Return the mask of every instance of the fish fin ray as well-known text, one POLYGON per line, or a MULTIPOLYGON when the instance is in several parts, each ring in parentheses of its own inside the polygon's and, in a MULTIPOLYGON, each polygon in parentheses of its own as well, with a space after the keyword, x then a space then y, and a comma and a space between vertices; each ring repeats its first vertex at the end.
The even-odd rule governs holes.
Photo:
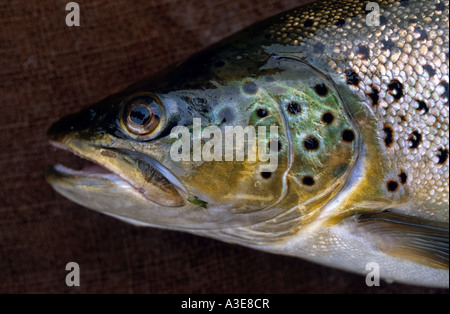
POLYGON ((379 249, 389 255, 413 261, 433 268, 444 269, 449 269, 449 224, 411 216, 396 213, 388 210, 382 212, 357 214, 355 217, 358 229, 362 228, 364 232, 370 235, 369 241, 379 249))

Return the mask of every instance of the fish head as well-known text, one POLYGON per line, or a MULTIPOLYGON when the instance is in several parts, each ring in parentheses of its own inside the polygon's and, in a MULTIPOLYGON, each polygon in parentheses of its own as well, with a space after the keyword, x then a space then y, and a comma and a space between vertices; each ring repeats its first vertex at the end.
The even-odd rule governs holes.
MULTIPOLYGON (((355 158, 357 134, 352 131, 350 141, 342 141, 343 132, 352 129, 350 118, 346 114, 338 94, 329 80, 315 69, 301 62, 258 53, 249 58, 236 57, 236 49, 217 48, 196 56, 179 66, 152 77, 77 113, 66 117, 55 123, 48 131, 50 142, 96 164, 81 170, 73 170, 61 165, 52 166, 47 172, 47 181, 60 193, 83 206, 139 223, 186 230, 227 228, 249 226, 270 221, 286 212, 293 211, 292 220, 313 211, 337 191, 355 158)), ((283 226, 286 230, 295 231, 291 226, 283 226)))
MULTIPOLYGON (((188 63, 165 76, 160 76, 132 86, 127 89, 77 113, 65 117, 51 126, 47 134, 52 144, 96 164, 77 170, 60 165, 53 166, 47 171, 46 178, 53 188, 70 199, 86 207, 129 220, 157 226, 181 229, 202 229, 250 225, 266 220, 275 215, 270 209, 286 195, 288 170, 291 162, 286 122, 275 101, 259 88, 257 80, 250 77, 243 80, 223 80, 219 83, 204 79, 205 73, 192 73, 192 63, 188 63)), ((270 79, 265 80, 269 85, 270 79)))

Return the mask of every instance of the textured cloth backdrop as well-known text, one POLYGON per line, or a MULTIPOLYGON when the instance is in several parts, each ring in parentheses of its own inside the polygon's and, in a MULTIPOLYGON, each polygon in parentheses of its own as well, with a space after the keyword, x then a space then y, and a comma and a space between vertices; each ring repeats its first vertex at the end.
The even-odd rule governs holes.
POLYGON ((250 24, 308 1, 302 0, 204 0, 78 1, 81 10, 80 27, 68 27, 65 23, 67 1, 50 0, 34 1, 13 1, 0 2, 0 227, 0 293, 384 293, 442 293, 448 290, 433 289, 382 283, 381 287, 367 287, 363 277, 309 263, 299 259, 268 254, 241 247, 183 233, 147 228, 137 228, 74 204, 53 191, 43 178, 45 167, 58 161, 76 163, 76 159, 66 154, 56 153, 47 142, 46 131, 53 121, 122 89, 130 83, 141 79, 174 62, 180 61, 197 51, 250 24), (65 285, 66 263, 76 261, 81 269, 81 286, 74 288, 65 285))

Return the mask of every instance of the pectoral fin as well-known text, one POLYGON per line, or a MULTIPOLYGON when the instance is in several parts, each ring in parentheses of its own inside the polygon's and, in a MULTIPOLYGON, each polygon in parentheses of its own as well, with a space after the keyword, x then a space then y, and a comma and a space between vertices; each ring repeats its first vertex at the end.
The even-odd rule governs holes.
POLYGON ((382 211, 384 212, 359 214, 354 217, 357 223, 357 230, 360 230, 369 235, 367 238, 375 246, 382 251, 387 254, 416 262, 434 268, 445 269, 449 269, 449 224, 396 213, 389 211, 382 211))

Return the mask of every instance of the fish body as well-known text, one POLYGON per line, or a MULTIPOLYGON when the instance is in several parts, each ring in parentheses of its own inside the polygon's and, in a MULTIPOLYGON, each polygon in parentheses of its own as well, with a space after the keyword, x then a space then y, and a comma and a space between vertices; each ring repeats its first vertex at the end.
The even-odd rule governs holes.
POLYGON ((133 85, 123 91, 54 124, 48 131, 51 143, 93 162, 98 166, 77 171, 58 164, 47 171, 46 180, 60 193, 79 204, 135 224, 184 231, 273 253, 296 256, 322 264, 362 274, 368 274, 366 266, 376 263, 384 280, 448 288, 449 161, 448 100, 448 1, 378 1, 374 7, 363 1, 337 1, 325 0, 297 8, 254 25, 195 55, 183 63, 133 85))

